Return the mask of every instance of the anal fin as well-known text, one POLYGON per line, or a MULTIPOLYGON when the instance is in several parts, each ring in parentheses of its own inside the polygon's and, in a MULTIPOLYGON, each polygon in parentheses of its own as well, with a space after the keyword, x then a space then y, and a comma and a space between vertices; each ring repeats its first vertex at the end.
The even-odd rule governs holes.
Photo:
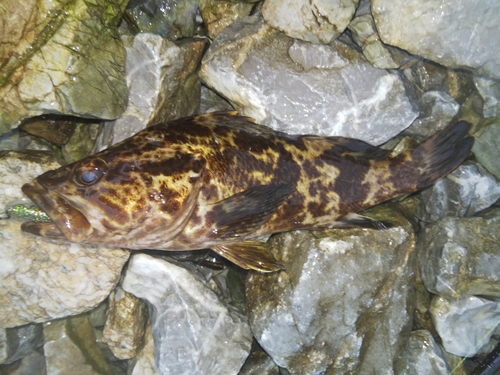
POLYGON ((275 272, 283 269, 284 267, 276 261, 272 255, 266 250, 264 243, 253 241, 244 241, 244 242, 216 245, 210 248, 219 255, 227 259, 233 263, 244 269, 250 270, 256 270, 262 272, 275 272))

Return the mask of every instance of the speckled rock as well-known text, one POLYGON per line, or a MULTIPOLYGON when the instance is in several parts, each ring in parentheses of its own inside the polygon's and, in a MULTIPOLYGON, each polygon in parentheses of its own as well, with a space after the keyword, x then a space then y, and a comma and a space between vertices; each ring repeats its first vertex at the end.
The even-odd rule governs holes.
POLYGON ((19 124, 23 119, 45 113, 53 113, 112 119, 117 117, 125 110, 127 99, 127 90, 124 74, 125 51, 119 38, 116 28, 127 2, 123 0, 116 0, 104 2, 90 2, 83 0, 64 2, 24 0, 20 1, 8 0, 2 2, 2 13, 10 15, 3 18, 2 31, 0 35, 0 59, 2 66, 0 77, 0 134, 19 124))
POLYGON ((248 2, 241 2, 218 0, 200 0, 200 12, 207 30, 208 36, 213 39, 225 28, 236 21, 250 14, 255 4, 248 2))
POLYGON ((498 162, 500 159, 500 123, 496 122, 488 126, 475 135, 475 142, 472 150, 477 160, 491 173, 500 181, 500 163, 498 162))
POLYGON ((161 375, 157 368, 155 360, 154 347, 154 339, 151 330, 151 326, 148 324, 145 331, 143 344, 137 356, 132 359, 129 366, 130 371, 129 372, 130 375, 161 375))
POLYGON ((376 231, 364 229, 316 231, 300 231, 283 233, 273 236, 268 243, 268 247, 277 260, 285 266, 285 271, 268 274, 252 272, 247 279, 247 309, 254 337, 279 366, 287 368, 291 373, 304 374, 391 373, 398 360, 403 354, 411 326, 413 310, 413 288, 415 259, 412 255, 414 247, 414 236, 412 227, 401 214, 386 207, 380 206, 372 211, 372 217, 392 219, 394 225, 391 229, 376 231))
POLYGON ((257 122, 291 134, 315 134, 358 138, 373 144, 381 144, 397 134, 411 124, 417 115, 411 104, 399 75, 375 68, 360 54, 337 40, 329 45, 317 45, 292 39, 267 25, 257 17, 245 19, 228 27, 216 38, 203 59, 200 76, 205 83, 230 101, 233 106, 243 114, 255 118, 257 122))
POLYGON ((494 209, 483 214, 479 217, 461 218, 445 218, 424 228, 419 237, 418 245, 420 274, 426 287, 430 292, 449 299, 458 299, 470 295, 478 295, 496 297, 500 297, 500 275, 497 271, 500 267, 500 255, 497 247, 500 242, 500 209, 494 209))
POLYGON ((498 32, 498 14, 500 10, 500 3, 494 0, 487 0, 480 2, 470 2, 466 0, 457 0, 444 2, 440 0, 432 0, 423 2, 419 0, 411 0, 403 2, 388 0, 372 0, 372 11, 380 37, 386 43, 406 50, 413 54, 420 56, 451 68, 467 68, 479 74, 500 79, 500 51, 497 47, 496 41, 498 32))
MULTIPOLYGON (((58 244, 42 238, 20 232, 21 220, 0 220, 0 271, 0 326, 9 327, 50 320, 80 313, 91 309, 105 299, 119 280, 121 270, 129 256, 129 252, 125 250, 67 244, 58 244)), ((40 152, 23 153, 13 152, 0 153, 0 192, 0 206, 3 210, 6 203, 22 197, 21 186, 50 168, 55 168, 60 165, 40 152)))

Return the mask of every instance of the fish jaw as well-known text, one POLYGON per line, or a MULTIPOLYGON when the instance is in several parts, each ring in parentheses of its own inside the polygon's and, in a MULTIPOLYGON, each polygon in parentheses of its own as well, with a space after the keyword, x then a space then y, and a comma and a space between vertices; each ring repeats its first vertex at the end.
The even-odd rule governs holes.
POLYGON ((32 201, 50 217, 51 221, 46 223, 29 221, 22 224, 22 230, 29 233, 44 237, 66 240, 71 242, 78 243, 84 242, 93 231, 91 224, 87 219, 79 210, 75 208, 63 197, 47 188, 36 179, 29 183, 23 185, 22 190, 32 201))

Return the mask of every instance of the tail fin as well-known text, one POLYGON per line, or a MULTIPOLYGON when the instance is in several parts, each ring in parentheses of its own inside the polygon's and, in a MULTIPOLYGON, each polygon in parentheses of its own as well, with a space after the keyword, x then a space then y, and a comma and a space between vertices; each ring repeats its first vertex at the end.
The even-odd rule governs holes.
POLYGON ((410 151, 412 160, 415 161, 415 166, 420 172, 419 180, 417 186, 417 190, 427 187, 454 170, 462 163, 469 153, 473 145, 474 138, 467 136, 470 126, 470 124, 464 121, 459 121, 448 126, 423 142, 410 151))

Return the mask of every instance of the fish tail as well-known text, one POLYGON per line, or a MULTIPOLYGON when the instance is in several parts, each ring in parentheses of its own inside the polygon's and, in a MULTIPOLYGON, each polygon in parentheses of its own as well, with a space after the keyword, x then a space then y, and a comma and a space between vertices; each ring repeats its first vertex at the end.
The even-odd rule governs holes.
POLYGON ((451 172, 461 164, 468 155, 473 145, 474 138, 467 136, 470 126, 470 124, 464 121, 459 121, 448 126, 432 136, 411 150, 408 150, 415 169, 415 177, 419 179, 416 182, 416 190, 422 189, 431 185, 436 181, 451 172))

